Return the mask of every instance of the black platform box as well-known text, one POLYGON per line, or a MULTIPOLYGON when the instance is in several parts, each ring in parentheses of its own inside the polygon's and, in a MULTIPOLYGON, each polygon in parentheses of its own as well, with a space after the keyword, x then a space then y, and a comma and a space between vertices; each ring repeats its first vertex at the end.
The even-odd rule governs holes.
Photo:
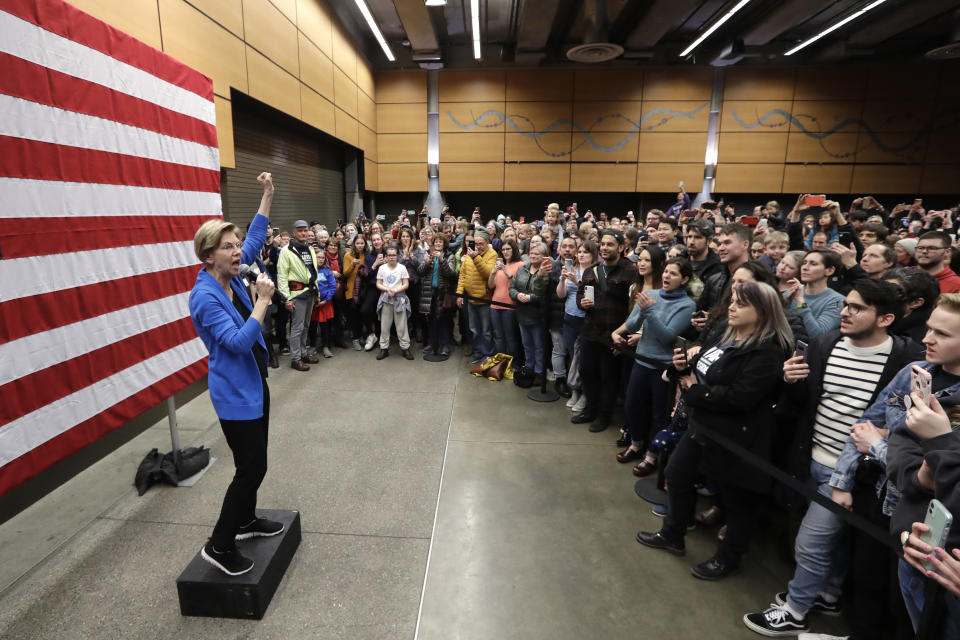
POLYGON ((284 530, 280 535, 269 537, 258 537, 236 543, 241 553, 254 561, 254 569, 240 576, 228 576, 202 559, 198 552, 178 578, 177 583, 181 614, 187 616, 201 616, 231 618, 262 619, 301 541, 300 515, 298 511, 280 510, 257 510, 258 516, 284 523, 284 530))

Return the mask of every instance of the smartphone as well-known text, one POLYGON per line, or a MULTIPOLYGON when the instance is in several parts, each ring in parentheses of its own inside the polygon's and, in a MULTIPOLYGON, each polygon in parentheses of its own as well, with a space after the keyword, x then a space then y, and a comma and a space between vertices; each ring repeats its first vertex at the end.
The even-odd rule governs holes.
MULTIPOLYGON (((930 530, 919 535, 922 541, 934 548, 943 548, 946 543, 952 523, 952 514, 938 499, 932 499, 929 504, 924 522, 930 530)), ((935 570, 931 562, 925 560, 923 564, 926 570, 930 571, 935 570)))
POLYGON ((385 221, 386 217, 385 215, 379 215, 375 218, 379 221, 385 221))
POLYGON ((931 374, 927 371, 917 366, 913 366, 911 370, 911 392, 918 392, 922 397, 923 401, 926 406, 930 406, 930 400, 932 384, 931 374))
POLYGON ((804 196, 804 204, 808 206, 823 206, 825 202, 825 195, 821 194, 822 195, 808 195, 804 196))
POLYGON ((922 198, 916 198, 914 201, 913 206, 918 207, 922 205, 922 198))
POLYGON ((839 234, 838 240, 844 247, 848 247, 852 244, 856 244, 854 242, 853 235, 849 232, 843 232, 839 234))
POLYGON ((519 218, 519 222, 522 224, 526 223, 525 222, 525 218, 526 217, 522 216, 519 218))
POLYGON ((584 298, 593 301, 595 300, 594 295, 594 287, 591 285, 585 285, 584 288, 584 298))
POLYGON ((683 337, 678 337, 675 344, 675 347, 682 350, 683 354, 685 360, 688 359, 688 350, 690 345, 690 341, 683 337))
POLYGON ((757 229, 766 229, 768 226, 768 219, 764 218, 763 218, 758 221, 757 225, 757 229))
POLYGON ((571 272, 573 269, 573 262, 572 258, 566 258, 564 262, 564 264, 568 272, 571 272))
POLYGON ((681 211, 681 217, 685 217, 687 218, 696 216, 698 212, 698 210, 694 209, 687 209, 689 210, 685 210, 681 211))
POLYGON ((741 219, 741 223, 747 226, 753 227, 757 226, 759 222, 759 218, 755 216, 743 216, 741 219))
POLYGON ((797 340, 795 348, 795 355, 803 358, 804 361, 806 361, 806 354, 808 345, 805 341, 797 340))
POLYGON ((475 244, 475 240, 471 240, 466 242, 467 246, 470 250, 475 250, 476 246, 475 244))

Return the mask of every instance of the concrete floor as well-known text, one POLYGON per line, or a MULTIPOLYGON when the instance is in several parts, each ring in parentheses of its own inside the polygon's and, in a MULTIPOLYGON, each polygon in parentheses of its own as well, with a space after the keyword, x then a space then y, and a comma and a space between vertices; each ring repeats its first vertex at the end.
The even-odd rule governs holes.
MULTIPOLYGON (((718 584, 692 579, 688 567, 712 555, 714 531, 691 532, 686 559, 646 549, 633 541, 637 529, 657 529, 660 522, 635 495, 629 467, 614 462, 616 429, 597 435, 571 423, 564 403, 534 404, 515 385, 474 378, 460 356, 443 363, 406 362, 395 347, 392 357, 377 363, 372 354, 342 351, 303 374, 284 367, 271 373, 270 467, 259 497, 260 506, 301 510, 303 541, 262 622, 181 617, 174 580, 209 535, 234 467, 206 393, 178 410, 182 444, 206 444, 219 459, 192 489, 157 486, 139 498, 131 485, 138 462, 151 447, 170 448, 166 422, 160 423, 0 527, 0 638, 310 638, 468 640, 548 638, 559 640, 625 636, 653 638, 758 638, 740 623, 743 613, 765 607, 785 584, 792 570, 759 544, 739 575, 718 584)), ((814 619, 815 630, 838 632, 837 622, 814 619)))

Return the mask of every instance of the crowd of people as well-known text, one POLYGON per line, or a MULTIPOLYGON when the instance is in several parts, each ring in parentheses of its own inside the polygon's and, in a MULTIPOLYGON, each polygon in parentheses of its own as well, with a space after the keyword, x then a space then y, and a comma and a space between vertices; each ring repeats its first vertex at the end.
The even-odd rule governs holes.
POLYGON ((446 207, 438 218, 409 210, 391 221, 363 216, 332 229, 300 219, 290 232, 270 227, 255 261, 277 286, 262 325, 270 368, 289 353, 291 368, 305 372, 341 347, 389 357, 394 334, 403 357, 413 361, 416 343, 424 356, 448 356, 462 344, 474 365, 501 353, 513 357, 513 370, 538 385, 549 380, 573 412, 571 422, 602 433, 623 417, 616 458, 638 477, 661 476, 668 500, 653 511, 664 520, 659 531, 639 531, 636 540, 644 546, 684 556, 686 532, 696 526, 721 526, 716 553, 690 570, 697 579, 720 580, 739 570, 762 509, 802 513, 795 539, 796 573, 769 606, 744 615, 744 625, 763 636, 787 636, 808 633, 819 615, 835 615, 849 605, 850 639, 911 638, 926 615, 936 615, 937 638, 957 638, 960 588, 960 526, 938 546, 928 544, 925 514, 933 498, 960 516, 960 439, 953 428, 960 420, 960 279, 952 266, 960 262, 958 209, 925 210, 921 198, 886 210, 875 197, 854 198, 847 210, 823 196, 803 194, 789 210, 772 201, 747 213, 723 202, 706 201, 693 208, 682 189, 669 209, 615 217, 551 203, 535 222, 503 215, 458 217, 446 207), (816 492, 885 529, 902 549, 900 556, 821 503, 802 501, 755 465, 738 460, 730 443, 806 482, 816 492), (923 371, 931 381, 929 399, 910 385, 923 371), (698 495, 714 495, 714 506, 698 512, 698 495))

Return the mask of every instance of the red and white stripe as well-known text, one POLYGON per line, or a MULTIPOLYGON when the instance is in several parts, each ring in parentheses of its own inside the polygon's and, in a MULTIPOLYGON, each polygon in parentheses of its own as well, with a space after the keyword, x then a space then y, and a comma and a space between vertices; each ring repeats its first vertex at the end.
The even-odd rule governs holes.
POLYGON ((190 321, 187 300, 199 266, 191 246, 194 232, 204 220, 221 215, 213 86, 209 78, 60 0, 0 0, 0 187, 0 450, 0 495, 75 452, 205 375, 207 354, 190 321))

